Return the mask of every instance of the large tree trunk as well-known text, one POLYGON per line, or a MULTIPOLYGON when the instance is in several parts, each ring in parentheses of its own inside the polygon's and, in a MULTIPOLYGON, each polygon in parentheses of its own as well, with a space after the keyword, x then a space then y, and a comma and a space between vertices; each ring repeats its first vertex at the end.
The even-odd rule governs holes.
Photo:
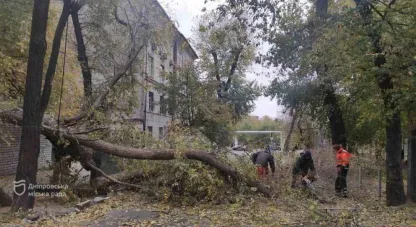
POLYGON ((397 106, 393 103, 392 98, 392 94, 386 94, 388 90, 393 89, 393 85, 389 76, 385 75, 384 80, 379 83, 380 88, 384 94, 384 100, 386 111, 392 113, 391 117, 390 115, 386 116, 386 162, 387 176, 386 183, 387 205, 390 206, 397 206, 406 203, 406 198, 404 190, 403 178, 401 164, 401 142, 402 136, 400 111, 397 110, 397 106), (390 89, 386 89, 385 84, 387 84, 390 89))
MULTIPOLYGON (((342 112, 335 94, 335 90, 333 87, 333 81, 325 81, 323 87, 325 92, 324 103, 328 109, 327 113, 330 125, 332 141, 332 144, 340 144, 346 147, 347 145, 347 139, 344 121, 342 116, 342 112)), ((327 15, 328 7, 328 0, 317 0, 315 3, 315 11, 316 15, 319 19, 319 22, 322 23, 327 15)), ((327 66, 328 65, 325 64, 318 66, 317 74, 323 76, 328 72, 327 66)), ((313 39, 317 39, 320 34, 315 32, 312 34, 313 39)))
POLYGON ((390 119, 387 119, 386 136, 387 141, 386 146, 386 159, 387 177, 386 184, 387 206, 397 206, 405 203, 406 197, 404 192, 404 188, 401 164, 401 124, 400 113, 394 113, 390 119))
POLYGON ((55 74, 57 64, 59 56, 62 37, 64 32, 65 27, 67 23, 70 12, 70 6, 71 0, 64 0, 64 4, 62 12, 56 28, 54 38, 53 40, 51 53, 48 68, 45 77, 42 95, 41 102, 41 112, 43 116, 47 108, 52 90, 52 85, 55 74))
POLYGON ((84 89, 84 94, 86 98, 87 98, 91 97, 92 93, 92 76, 88 61, 88 58, 86 54, 86 49, 83 37, 81 26, 79 20, 79 18, 78 13, 81 6, 76 5, 72 10, 71 14, 74 28, 74 30, 77 42, 78 58, 82 70, 84 89))
POLYGON ((293 132, 294 127, 298 118, 298 111, 294 109, 292 109, 292 120, 290 125, 288 134, 286 139, 284 145, 283 151, 286 153, 288 152, 291 139, 293 132))
POLYGON ((347 145, 347 139, 344 121, 342 116, 342 112, 335 94, 333 90, 334 89, 326 89, 324 102, 328 109, 328 116, 330 125, 331 133, 332 144, 340 144, 344 146, 345 148, 347 145))
POLYGON ((35 0, 34 3, 30 41, 29 48, 29 56, 28 60, 23 111, 22 130, 18 163, 15 180, 22 183, 24 187, 17 187, 16 191, 19 195, 15 193, 12 210, 18 210, 20 207, 26 210, 34 208, 35 196, 29 196, 29 192, 34 192, 28 188, 30 184, 36 185, 36 178, 38 163, 37 164, 40 148, 40 135, 42 123, 41 106, 41 94, 43 67, 46 49, 46 35, 49 6, 50 0, 35 0))
POLYGON ((409 141, 410 146, 408 149, 408 159, 407 157, 408 163, 408 169, 407 184, 408 182, 407 190, 407 194, 410 199, 414 202, 416 202, 416 129, 411 130, 410 143, 409 141))

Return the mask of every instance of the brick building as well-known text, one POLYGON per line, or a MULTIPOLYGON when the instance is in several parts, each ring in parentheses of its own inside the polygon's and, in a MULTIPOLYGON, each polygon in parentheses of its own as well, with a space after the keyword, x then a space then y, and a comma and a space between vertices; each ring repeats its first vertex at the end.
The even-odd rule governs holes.
MULTIPOLYGON (((16 173, 17 166, 18 162, 19 149, 21 136, 21 127, 16 126, 11 124, 6 124, 0 123, 0 176, 11 175, 16 173)), ((41 136, 41 144, 39 157, 38 162, 38 167, 41 168, 48 167, 52 160, 52 146, 50 142, 43 136, 41 136)))
MULTIPOLYGON (((186 65, 191 64, 198 58, 196 53, 186 38, 181 34, 157 0, 133 0, 131 1, 121 0, 118 5, 119 17, 123 20, 128 21, 127 15, 131 13, 130 18, 133 18, 138 11, 142 10, 151 22, 151 26, 159 26, 160 28, 173 27, 173 30, 169 29, 163 35, 160 39, 159 43, 151 39, 139 55, 137 61, 132 67, 131 71, 139 82, 143 87, 138 88, 137 95, 139 105, 133 112, 132 116, 129 116, 127 120, 137 122, 137 127, 150 133, 153 137, 162 139, 166 133, 168 124, 172 119, 172 115, 167 110, 168 108, 164 100, 168 97, 157 89, 158 85, 170 83, 164 78, 163 74, 168 73, 174 73, 175 70, 186 65), (173 26, 165 26, 168 24, 173 26)), ((0 123, 0 176, 14 174, 17 166, 21 128, 11 125, 0 123)), ((52 145, 42 135, 41 142, 41 146, 38 164, 40 168, 48 166, 52 159, 52 145)), ((62 8, 62 1, 52 0, 52 6, 58 10, 62 8)), ((98 73, 94 73, 93 78, 93 84, 99 83, 102 76, 98 73)), ((124 37, 117 42, 126 43, 130 43, 130 37, 124 37)), ((108 69, 115 69, 116 65, 107 64, 108 69)), ((81 22, 88 22, 87 17, 80 17, 81 22)), ((116 59, 121 63, 124 59, 116 59)), ((88 7, 84 7, 83 10, 88 10, 88 7)))

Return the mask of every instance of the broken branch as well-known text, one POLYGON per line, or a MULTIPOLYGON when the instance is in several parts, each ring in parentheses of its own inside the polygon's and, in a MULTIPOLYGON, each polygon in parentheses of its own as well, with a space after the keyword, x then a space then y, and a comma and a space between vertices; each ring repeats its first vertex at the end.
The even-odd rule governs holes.
POLYGON ((106 97, 110 92, 110 91, 116 84, 126 73, 131 67, 133 63, 141 51, 144 46, 145 45, 141 45, 133 54, 132 56, 126 63, 122 70, 113 77, 110 82, 107 88, 100 94, 98 96, 90 107, 74 117, 69 119, 65 119, 64 122, 65 125, 71 125, 75 124, 84 118, 90 115, 94 109, 98 108, 106 97))
POLYGON ((137 185, 124 182, 122 182, 113 178, 105 173, 104 171, 92 164, 88 162, 85 164, 92 169, 99 173, 104 177, 112 182, 123 185, 136 188, 140 188, 141 187, 137 185))

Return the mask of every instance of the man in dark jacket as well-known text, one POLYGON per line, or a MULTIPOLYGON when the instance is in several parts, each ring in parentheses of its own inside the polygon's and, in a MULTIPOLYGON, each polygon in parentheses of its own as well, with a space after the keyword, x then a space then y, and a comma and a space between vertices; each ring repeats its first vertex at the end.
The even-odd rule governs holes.
MULTIPOLYGON (((303 178, 306 177, 311 178, 308 180, 315 180, 314 176, 315 174, 315 168, 311 153, 309 150, 306 150, 301 153, 300 157, 297 158, 294 166, 292 170, 292 182, 291 187, 294 188, 296 183, 297 178, 300 176, 303 178), (309 170, 311 170, 311 171, 308 175, 309 170)), ((305 185, 304 181, 301 182, 305 185)))
POLYGON ((257 174, 259 178, 262 178, 268 175, 268 166, 269 164, 273 175, 275 171, 275 165, 274 158, 271 154, 271 152, 269 148, 268 148, 264 151, 257 152, 252 155, 252 160, 253 164, 255 164, 257 168, 257 174))

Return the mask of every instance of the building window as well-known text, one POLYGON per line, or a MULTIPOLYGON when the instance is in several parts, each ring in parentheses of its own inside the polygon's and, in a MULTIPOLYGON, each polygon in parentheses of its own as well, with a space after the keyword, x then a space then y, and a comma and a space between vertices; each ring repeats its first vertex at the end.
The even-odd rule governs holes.
POLYGON ((164 128, 163 127, 159 127, 159 139, 163 139, 164 135, 164 128))
POLYGON ((154 101, 154 94, 153 92, 149 92, 149 111, 154 111, 154 106, 155 108, 154 101))
POLYGON ((167 111, 167 104, 164 96, 161 96, 160 99, 160 114, 162 114, 166 115, 167 111))
POLYGON ((148 129, 148 133, 151 135, 153 135, 153 127, 152 126, 148 126, 147 129, 148 129))
POLYGON ((148 74, 150 77, 154 77, 154 59, 153 57, 149 55, 148 59, 149 63, 149 67, 148 74))

